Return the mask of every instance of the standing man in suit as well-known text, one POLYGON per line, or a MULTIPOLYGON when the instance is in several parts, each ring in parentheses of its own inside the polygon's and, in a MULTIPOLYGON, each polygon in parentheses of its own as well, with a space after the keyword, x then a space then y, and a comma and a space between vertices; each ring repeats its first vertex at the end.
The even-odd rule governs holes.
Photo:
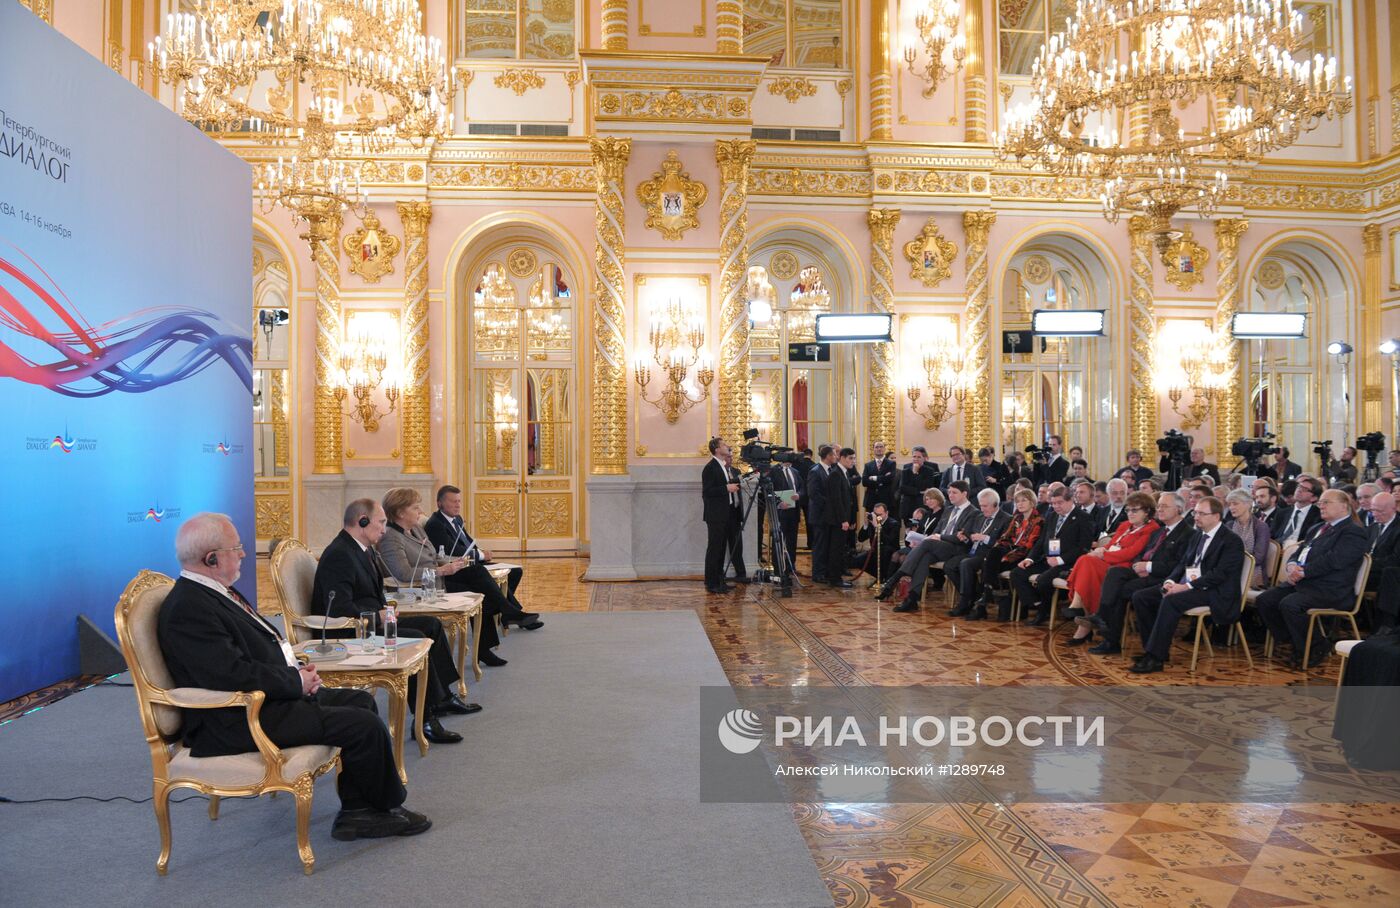
POLYGON ((969 462, 965 449, 958 445, 952 445, 949 450, 949 456, 952 463, 943 473, 939 485, 945 493, 953 482, 964 481, 968 484, 970 494, 974 495, 986 486, 985 478, 979 466, 969 462))
POLYGON ((870 513, 876 503, 883 503, 890 509, 894 505, 894 486, 897 469, 893 455, 887 452, 885 443, 877 440, 872 447, 873 459, 865 464, 862 473, 861 482, 864 487, 863 508, 870 513))
POLYGON ((851 528, 850 514, 854 506, 854 491, 846 471, 854 465, 854 449, 843 448, 828 473, 822 519, 826 529, 824 554, 825 574, 828 584, 837 589, 851 589, 853 584, 843 576, 849 566, 848 559, 847 533, 851 528))
POLYGON ((705 558, 705 586, 708 593, 718 594, 731 591, 734 587, 727 583, 725 576, 726 552, 732 550, 733 540, 741 534, 735 514, 740 504, 739 483, 731 478, 729 465, 730 447, 720 438, 712 438, 709 443, 711 458, 702 470, 703 519, 707 528, 707 544, 705 558))
MULTIPOLYGON (((348 505, 343 516, 343 528, 322 552, 314 575, 312 605, 315 614, 357 620, 361 612, 374 611, 382 617, 387 606, 383 581, 388 571, 382 568, 375 547, 387 531, 387 516, 380 503, 371 499, 357 499, 348 505)), ((428 656, 427 689, 425 693, 424 735, 430 741, 436 743, 459 743, 462 739, 460 734, 447 730, 440 722, 440 716, 451 714, 470 714, 480 710, 452 695, 449 687, 460 679, 444 629, 440 621, 430 615, 398 616, 399 636, 422 636, 433 641, 428 656)), ((409 704, 415 703, 416 677, 410 679, 409 704)))
POLYGON ((1058 483, 1050 491, 1051 512, 1045 516, 1045 527, 1028 556, 1011 569, 1011 583, 1027 612, 1026 625, 1043 626, 1049 621, 1049 604, 1054 591, 1053 580, 1059 577, 1067 577, 1077 559, 1091 548, 1094 537, 1092 521, 1074 504, 1071 491, 1058 483), (1029 577, 1038 574, 1033 585, 1029 577))
POLYGON ((1323 493, 1322 483, 1315 479, 1308 478, 1297 481, 1294 496, 1294 502, 1278 520, 1278 530, 1274 538, 1281 546, 1288 543, 1305 539, 1311 529, 1323 519, 1320 509, 1314 504, 1323 493))
MULTIPOLYGON (((477 546, 465 527, 462 515, 462 492, 457 486, 442 485, 436 493, 437 510, 427 519, 424 528, 432 545, 442 549, 448 557, 463 558, 471 553, 471 562, 447 578, 445 585, 449 592, 468 591, 482 594, 484 602, 484 614, 489 616, 499 611, 504 626, 514 625, 525 630, 536 630, 544 626, 539 614, 525 611, 515 592, 523 577, 523 568, 515 567, 509 571, 506 592, 502 593, 498 583, 486 566, 491 561, 492 553, 477 546)), ((493 653, 487 643, 487 630, 483 630, 481 663, 493 667, 507 664, 505 660, 493 653)), ((489 628, 490 638, 495 639, 495 628, 489 628)))
POLYGON ((1093 655, 1110 655, 1120 653, 1124 619, 1131 596, 1140 590, 1162 586, 1185 556, 1188 546, 1194 537, 1195 527, 1181 495, 1176 492, 1164 492, 1157 497, 1156 519, 1163 524, 1148 545, 1139 560, 1130 566, 1111 567, 1105 575, 1102 587, 1099 613, 1085 618, 1092 628, 1100 632, 1103 639, 1088 650, 1093 655))
POLYGON ((1034 469, 1034 480, 1037 486, 1042 483, 1063 482, 1069 472, 1069 459, 1063 454, 1063 445, 1061 437, 1057 435, 1051 435, 1047 437, 1046 446, 1049 452, 1047 458, 1042 462, 1036 462, 1034 469))
POLYGON ((805 496, 801 488, 802 482, 795 464, 786 462, 775 462, 770 469, 774 492, 791 491, 797 493, 796 502, 790 504, 780 502, 777 506, 777 517, 788 558, 787 564, 789 571, 795 572, 795 562, 799 515, 802 502, 805 496))
MULTIPOLYGON (((199 513, 185 521, 176 533, 175 549, 182 570, 156 617, 157 639, 174 687, 230 691, 260 691, 266 696, 259 717, 262 729, 279 749, 315 744, 339 747, 341 767, 335 778, 341 806, 331 830, 336 840, 414 835, 431 827, 428 818, 403 807, 407 792, 399 778, 388 732, 376 714, 374 697, 361 690, 324 688, 314 664, 300 665, 277 627, 261 617, 231 586, 239 577, 245 552, 233 522, 223 514, 199 513)), ((196 758, 256 752, 244 708, 189 710, 183 714, 183 739, 196 758)))
POLYGON ((1238 535, 1223 527, 1224 506, 1220 500, 1212 496, 1194 505, 1196 532, 1185 556, 1162 585, 1143 589, 1133 594, 1132 603, 1145 650, 1129 670, 1140 675, 1163 670, 1180 619, 1191 608, 1209 606, 1214 625, 1225 628, 1239 619, 1242 573, 1245 555, 1243 543, 1238 535))
POLYGON ((827 482, 837 456, 837 451, 832 445, 824 444, 818 447, 818 459, 805 478, 807 493, 807 512, 812 578, 814 583, 826 583, 826 526, 823 521, 823 514, 826 506, 827 482))
POLYGON ((1255 603, 1260 615, 1277 642, 1290 641, 1294 649, 1289 665, 1295 669, 1311 669, 1331 655, 1330 645, 1314 646, 1307 666, 1302 665, 1308 626, 1307 610, 1314 608, 1349 608, 1353 596, 1357 572, 1370 547, 1369 533, 1356 521, 1354 505, 1349 496, 1339 490, 1325 490, 1318 501, 1322 523, 1307 541, 1295 551, 1284 568, 1284 583, 1261 593, 1255 603))
POLYGON ((901 524, 911 518, 914 511, 921 506, 923 493, 926 489, 936 486, 939 479, 937 465, 927 460, 927 452, 925 446, 917 445, 911 449, 911 462, 898 471, 895 486, 901 524))
POLYGON ((799 520, 807 523, 807 547, 810 552, 814 545, 814 535, 808 516, 808 500, 806 486, 806 480, 815 464, 812 450, 808 447, 804 447, 798 452, 799 456, 793 465, 799 480, 798 510, 799 520))
MULTIPOLYGON (((729 538, 729 559, 734 571, 736 583, 749 584, 751 579, 747 574, 744 558, 742 536, 744 511, 742 489, 731 505, 731 534, 729 538)), ((724 459, 727 478, 730 484, 739 485, 743 479, 741 473, 733 464, 733 450, 724 459)))

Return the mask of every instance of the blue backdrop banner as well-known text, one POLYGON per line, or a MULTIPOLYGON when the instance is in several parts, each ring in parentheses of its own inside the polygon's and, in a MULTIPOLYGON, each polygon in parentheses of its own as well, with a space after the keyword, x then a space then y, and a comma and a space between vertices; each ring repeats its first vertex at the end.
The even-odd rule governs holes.
MULTIPOLYGON (((7 510, 3 563, 6 594, 0 607, 0 702, 77 673, 76 618, 83 613, 111 632, 114 604, 125 584, 143 567, 174 573, 173 539, 181 520, 206 509, 230 514, 250 551, 254 540, 251 381, 251 177, 247 165, 14 2, 0 4, 0 446, 0 474, 7 510)), ((251 599, 256 593, 250 557, 240 589, 251 599)))

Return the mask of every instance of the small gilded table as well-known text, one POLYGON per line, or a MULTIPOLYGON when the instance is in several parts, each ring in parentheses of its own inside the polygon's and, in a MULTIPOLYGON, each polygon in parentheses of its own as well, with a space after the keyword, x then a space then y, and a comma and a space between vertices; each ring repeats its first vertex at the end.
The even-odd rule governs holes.
POLYGON ((295 651, 316 664, 317 670, 326 686, 342 688, 382 688, 388 693, 389 703, 388 729, 392 739, 395 760, 401 781, 407 782, 403 753, 408 680, 410 676, 417 675, 414 734, 420 748, 420 756, 426 756, 429 746, 423 730, 424 702, 427 685, 428 653, 432 644, 431 640, 416 638, 383 652, 383 647, 372 664, 359 664, 364 657, 356 652, 357 640, 344 641, 350 648, 350 659, 321 663, 304 654, 304 648, 316 641, 308 641, 297 646, 295 651))
POLYGON ((481 680, 482 672, 478 659, 479 646, 482 629, 481 616, 484 597, 479 593, 465 591, 443 594, 439 599, 431 603, 395 595, 399 614, 406 617, 425 615, 439 619, 454 641, 460 675, 459 694, 466 698, 468 691, 466 672, 467 641, 470 636, 470 664, 477 681, 481 680))

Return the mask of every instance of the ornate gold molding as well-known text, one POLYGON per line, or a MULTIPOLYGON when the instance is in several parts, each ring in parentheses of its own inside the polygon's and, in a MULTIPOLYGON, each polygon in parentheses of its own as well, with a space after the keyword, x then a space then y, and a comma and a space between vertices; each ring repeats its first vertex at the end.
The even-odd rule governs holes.
POLYGON ((893 111, 893 95, 890 68, 889 0, 871 0, 871 19, 870 77, 871 93, 870 138, 875 141, 892 139, 893 111))
POLYGON ((273 429, 273 458, 274 472, 280 468, 289 468, 289 431, 287 413, 287 393, 286 382, 288 370, 282 369, 275 369, 270 372, 271 382, 271 421, 273 429))
POLYGON ((963 73, 965 93, 964 141, 972 143, 985 143, 988 139, 987 88, 983 31, 983 0, 965 0, 963 22, 967 53, 963 73))
POLYGON ((628 0, 603 0, 601 13, 603 46, 606 50, 626 50, 628 46, 628 0))
POLYGON ((368 283, 378 283, 382 276, 393 271, 393 259, 400 250, 400 240, 386 231, 373 211, 368 210, 361 226, 343 238, 342 245, 348 260, 348 269, 368 283))
MULTIPOLYGON (((1238 260, 1239 239, 1249 227, 1247 219, 1227 218, 1215 221, 1217 256, 1217 304, 1215 324, 1226 330, 1239 308, 1240 296, 1238 260)), ((1215 455, 1217 464, 1226 456, 1234 440, 1242 436, 1245 407, 1243 392, 1244 378, 1238 342, 1227 345, 1229 352, 1228 377, 1223 394, 1218 398, 1215 422, 1215 455)))
POLYGON ((957 246, 941 235, 934 218, 930 216, 919 235, 903 246, 903 254, 911 266, 910 277, 919 279, 925 287, 934 287, 951 276, 951 266, 957 255, 957 246))
POLYGON ((627 470, 627 369, 625 360, 624 259, 625 248, 623 190, 626 166, 630 156, 631 139, 593 138, 590 145, 596 180, 593 330, 592 439, 591 472, 595 474, 625 474, 627 470))
POLYGON ((707 199, 708 191, 703 183, 690 179, 688 172, 683 171, 677 151, 672 150, 667 152, 659 170, 649 179, 638 184, 636 194, 647 214, 645 226, 659 231, 666 240, 679 241, 687 229, 699 228, 698 211, 707 199))
POLYGON ((1360 431, 1385 431, 1389 426, 1382 420, 1381 406, 1383 375, 1383 355, 1377 350, 1381 340, 1382 251, 1381 225, 1372 223, 1363 226, 1363 269, 1359 320, 1360 334, 1360 373, 1362 388, 1362 402, 1360 431))
POLYGON ((719 425, 718 434, 733 445, 738 443, 744 429, 750 425, 750 374, 747 300, 745 296, 748 262, 747 235, 747 192, 750 165, 757 145, 751 140, 735 139, 716 141, 716 159, 721 173, 720 298, 719 389, 718 394, 719 425))
POLYGON ((20 6, 28 9, 45 22, 52 25, 53 17, 53 0, 19 0, 20 6))
POLYGON ((720 54, 743 54, 743 37, 742 4, 739 0, 716 0, 716 51, 720 54))
MULTIPOLYGON (((891 448, 895 445, 898 419, 892 344, 875 344, 871 350, 872 380, 869 403, 867 451, 877 442, 882 442, 891 448)), ((872 208, 866 216, 871 238, 871 303, 874 311, 892 313, 894 309, 893 270, 894 233, 903 213, 897 208, 872 208)))
POLYGON ((1196 242, 1191 230, 1188 226, 1181 237, 1161 252, 1161 260, 1166 269, 1165 279, 1179 290, 1186 291, 1204 281, 1204 269, 1210 259, 1210 252, 1196 242))
POLYGON ((526 69, 509 69, 503 71, 493 79, 493 84, 500 88, 509 88, 518 96, 523 96, 528 90, 543 88, 545 84, 544 78, 537 71, 526 69))
POLYGON ((608 91, 598 93, 597 116, 601 119, 630 119, 661 122, 721 123, 747 123, 750 115, 749 102, 743 97, 722 93, 669 88, 665 89, 622 92, 608 91))
POLYGON ((1129 447, 1148 452, 1154 450, 1159 420, 1159 408, 1153 380, 1152 356, 1156 327, 1154 308, 1154 290, 1152 266, 1153 241, 1150 219, 1135 215, 1129 221, 1132 273, 1129 306, 1129 447))
POLYGON ((817 86, 810 80, 804 77, 782 76, 771 81, 768 86, 768 94, 776 96, 782 95, 790 104, 794 104, 803 98, 815 96, 817 92, 817 86))
POLYGON ((339 284, 338 241, 341 224, 340 214, 328 205, 313 208, 305 214, 316 274, 316 361, 314 403, 314 474, 342 474, 343 424, 341 409, 333 390, 343 329, 339 284))
POLYGON ((965 244, 965 344, 971 355, 965 362, 970 371, 970 390, 963 407, 964 436, 968 445, 974 449, 994 445, 996 439, 992 432, 989 370, 994 360, 990 337, 989 286, 987 254, 990 230, 996 219, 994 211, 965 211, 963 217, 965 244))
POLYGON ((405 383, 400 420, 400 446, 403 453, 403 473, 431 474, 431 419, 429 386, 430 336, 427 293, 428 273, 428 228, 432 215, 431 202, 398 202, 396 206, 404 228, 406 248, 403 330, 405 383))

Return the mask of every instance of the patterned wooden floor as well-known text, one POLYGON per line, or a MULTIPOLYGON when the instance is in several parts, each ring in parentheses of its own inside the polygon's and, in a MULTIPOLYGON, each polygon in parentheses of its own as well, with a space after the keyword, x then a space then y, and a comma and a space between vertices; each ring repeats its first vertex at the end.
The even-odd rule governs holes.
MULTIPOLYGON (((1400 805, 1376 804, 1023 804, 1006 810, 990 804, 794 804, 794 815, 837 906, 857 908, 1088 906, 1162 906, 1168 908, 1259 908, 1300 905, 1392 906, 1400 902, 1400 805)), ((1178 659, 1168 671, 1145 679, 1127 675, 1123 658, 1101 658, 1061 645, 1068 629, 1051 638, 1043 630, 948 620, 938 608, 897 616, 864 593, 806 589, 790 600, 764 599, 743 586, 728 596, 708 596, 698 580, 589 584, 582 581, 586 558, 529 558, 521 593, 527 608, 543 612, 687 609, 697 612, 731 681, 735 686, 966 684, 996 685, 1140 683, 1192 684, 1178 659)), ((1240 655, 1218 648, 1216 658, 1199 670, 1193 683, 1205 685, 1301 683, 1305 676, 1275 667, 1249 671, 1240 655)), ((260 606, 275 603, 264 560, 258 562, 260 606)), ((1329 662, 1313 674, 1314 683, 1330 683, 1337 667, 1329 662)), ((0 721, 21 711, 18 702, 0 705, 0 721)), ((56 695, 52 690, 25 699, 27 709, 56 695)))

